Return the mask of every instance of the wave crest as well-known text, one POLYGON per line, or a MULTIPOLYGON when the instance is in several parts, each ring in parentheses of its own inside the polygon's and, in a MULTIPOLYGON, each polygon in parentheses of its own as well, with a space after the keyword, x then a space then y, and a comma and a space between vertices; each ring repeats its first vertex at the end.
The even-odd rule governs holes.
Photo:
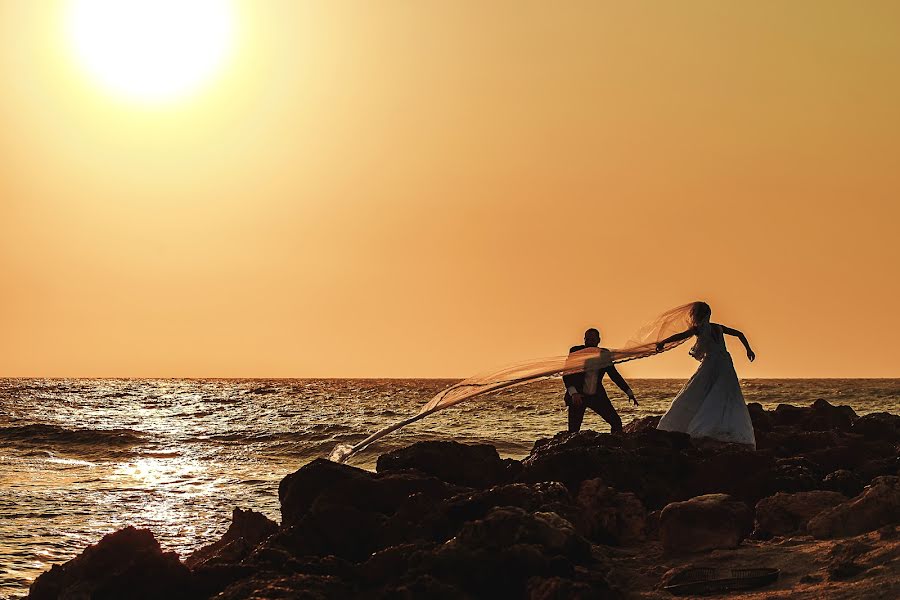
POLYGON ((0 428, 0 442, 34 445, 115 447, 120 448, 143 444, 147 440, 142 433, 129 429, 70 429, 55 425, 43 424, 29 424, 18 426, 4 427, 0 428))

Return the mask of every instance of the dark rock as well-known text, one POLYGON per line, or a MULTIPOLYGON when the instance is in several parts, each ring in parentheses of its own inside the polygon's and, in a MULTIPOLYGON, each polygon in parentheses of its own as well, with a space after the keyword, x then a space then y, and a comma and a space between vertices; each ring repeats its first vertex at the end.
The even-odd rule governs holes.
POLYGON ((865 464, 874 460, 878 460, 894 455, 894 449, 891 444, 883 442, 866 442, 854 435, 853 438, 849 439, 836 437, 830 444, 824 444, 820 448, 802 453, 806 458, 820 466, 823 471, 827 473, 842 469, 855 470, 865 464))
POLYGON ((658 539, 659 535, 659 528, 660 518, 662 510, 660 509, 649 512, 647 516, 645 534, 648 539, 658 539))
POLYGON ((776 460, 768 453, 744 449, 735 449, 715 453, 699 462, 693 472, 693 476, 687 482, 688 496, 698 496, 706 494, 723 493, 753 504, 761 498, 771 494, 771 484, 763 485, 767 479, 771 479, 776 471, 776 460))
POLYGON ((433 505, 465 489, 413 471, 376 474, 321 459, 317 459, 283 479, 279 488, 284 526, 273 538, 273 545, 287 549, 295 554, 325 555, 330 554, 349 560, 363 560, 373 552, 393 544, 409 542, 423 537, 424 533, 411 521, 410 514, 421 518, 433 505))
POLYGON ((629 491, 635 493, 645 505, 654 508, 662 506, 674 499, 683 497, 684 482, 692 473, 692 462, 684 451, 692 448, 689 436, 660 430, 650 430, 632 435, 610 435, 586 431, 573 434, 561 433, 550 439, 539 440, 528 457, 523 460, 523 467, 518 479, 523 482, 560 481, 572 491, 577 491, 581 481, 598 478, 619 491, 629 491))
POLYGON ((598 543, 618 545, 629 544, 644 540, 647 517, 645 507, 634 494, 629 492, 621 493, 607 486, 599 478, 582 482, 576 498, 577 509, 574 522, 577 530, 588 539, 598 543))
POLYGON ((382 597, 394 600, 417 600, 425 598, 431 600, 463 600, 471 597, 458 589, 429 575, 425 574, 416 577, 411 581, 405 582, 395 586, 391 586, 384 590, 382 597))
POLYGON ((288 475, 281 480, 278 491, 281 508, 283 526, 288 526, 302 518, 309 510, 315 500, 325 491, 339 485, 346 487, 355 482, 369 482, 372 478, 372 474, 361 469, 323 459, 316 459, 292 474, 288 475))
POLYGON ((866 569, 853 561, 846 561, 842 562, 833 562, 829 564, 827 570, 829 575, 829 579, 834 580, 844 580, 849 579, 865 571, 866 569))
POLYGON ((241 566, 249 567, 256 572, 268 572, 289 574, 296 573, 333 576, 346 582, 358 582, 362 578, 359 565, 333 555, 320 556, 295 554, 276 544, 274 536, 264 542, 247 558, 243 561, 241 566))
POLYGON ((748 409, 753 427, 756 432, 765 431, 763 432, 771 431, 772 427, 772 421, 768 413, 763 408, 761 404, 754 402, 746 404, 748 409))
POLYGON ((849 498, 856 497, 863 489, 865 484, 857 475, 848 470, 840 469, 829 474, 823 479, 822 486, 824 489, 838 492, 849 498))
POLYGON ((650 415, 633 420, 624 426, 623 431, 627 434, 632 434, 656 429, 661 418, 661 415, 650 415))
POLYGON ((254 576, 232 584, 216 597, 216 600, 290 599, 316 600, 349 599, 359 597, 354 589, 338 578, 330 576, 299 574, 285 574, 266 572, 261 572, 254 576))
POLYGON ((238 508, 233 508, 232 521, 226 533, 217 541, 194 552, 185 559, 185 564, 192 569, 201 565, 228 564, 238 563, 246 557, 257 545, 277 531, 279 525, 263 515, 252 510, 242 510, 238 508))
POLYGON ((585 562, 589 559, 591 551, 590 543, 579 535, 571 523, 554 513, 529 512, 513 507, 503 507, 492 510, 484 519, 472 521, 465 524, 458 535, 448 543, 468 548, 499 549, 517 544, 529 544, 539 546, 542 551, 550 555, 561 555, 577 563, 585 562))
POLYGON ((854 536, 900 521, 900 476, 877 477, 860 495, 846 502, 821 513, 809 521, 807 528, 812 535, 819 539, 854 536))
POLYGON ((423 523, 431 532, 431 539, 442 542, 455 535, 465 522, 484 518, 492 509, 500 507, 517 507, 529 512, 555 512, 566 518, 572 517, 576 511, 567 488, 558 482, 528 484, 519 483, 497 486, 489 489, 461 493, 437 505, 429 505, 422 518, 423 523))
POLYGON ((352 506, 325 504, 308 513, 297 522, 281 531, 271 538, 272 545, 286 549, 295 555, 313 555, 322 556, 331 554, 352 561, 361 561, 377 550, 389 546, 395 540, 387 540, 383 534, 388 517, 378 512, 368 512, 352 506))
POLYGON ((495 508, 483 519, 466 523, 456 537, 437 548, 434 553, 422 555, 421 561, 414 569, 418 572, 428 573, 449 584, 480 597, 518 598, 525 594, 527 581, 532 577, 559 577, 570 579, 575 572, 574 565, 591 561, 591 545, 579 535, 571 524, 554 513, 528 513, 519 508, 495 508))
POLYGON ((422 553, 432 553, 437 544, 427 542, 400 544, 376 551, 360 567, 361 576, 368 586, 382 586, 392 582, 403 580, 414 564, 420 560, 422 553))
POLYGON ((777 535, 787 535, 805 532, 808 521, 823 511, 846 501, 846 497, 838 492, 817 490, 794 493, 779 493, 759 501, 755 508, 755 525, 753 536, 758 539, 768 539, 777 535))
POLYGON ((415 494, 422 494, 433 499, 443 499, 461 491, 459 487, 448 484, 434 477, 413 473, 392 473, 376 474, 360 469, 322 459, 317 459, 281 480, 279 488, 283 526, 289 526, 299 521, 316 506, 347 506, 355 508, 362 512, 388 515, 394 513, 401 504, 415 494))
POLYGON ((880 476, 895 476, 900 474, 900 457, 896 456, 889 456, 891 457, 878 458, 866 461, 857 467, 854 472, 865 482, 867 483, 880 476))
POLYGON ((537 577, 529 580, 527 586, 527 599, 536 600, 607 600, 611 597, 609 589, 598 589, 587 583, 559 577, 541 578, 537 577))
POLYGON ((483 444, 477 445, 464 444, 453 441, 425 441, 381 455, 377 461, 377 472, 412 469, 434 476, 446 482, 473 488, 483 488, 504 482, 508 475, 509 465, 518 461, 505 461, 501 459, 495 447, 483 444))
POLYGON ((818 399, 809 407, 799 407, 783 404, 778 405, 774 411, 769 414, 772 425, 790 426, 807 431, 828 431, 832 430, 849 431, 857 415, 850 406, 835 406, 822 399, 818 399))
POLYGON ((800 430, 795 427, 779 426, 773 428, 769 431, 761 431, 756 433, 757 451, 770 451, 777 457, 795 456, 804 452, 818 449, 827 444, 834 444, 834 437, 832 432, 808 432, 800 430))
POLYGON ((821 481, 815 470, 799 464, 788 463, 784 464, 779 463, 772 470, 757 479, 760 494, 772 494, 780 492, 790 493, 808 491, 816 489, 820 486, 821 481))
POLYGON ((857 560, 872 549, 867 544, 856 541, 842 543, 835 546, 831 550, 827 568, 828 575, 830 580, 844 580, 852 578, 868 569, 858 563, 857 560))
POLYGON ((896 415, 884 412, 872 413, 858 418, 853 424, 851 432, 862 436, 869 440, 885 441, 895 443, 900 442, 900 415, 896 415))
POLYGON ((687 501, 672 503, 666 506, 661 513, 659 529, 661 541, 665 550, 670 553, 688 553, 720 548, 734 548, 750 533, 752 526, 752 512, 747 505, 724 494, 711 494, 693 498, 687 501))
POLYGON ((893 540, 897 538, 899 533, 897 524, 890 524, 892 525, 887 525, 878 529, 879 538, 882 540, 893 540))
POLYGON ((61 565, 55 565, 36 579, 31 586, 28 598, 35 600, 54 600, 58 598, 91 598, 100 599, 131 598, 140 600, 161 598, 184 599, 197 597, 189 569, 180 562, 176 553, 162 551, 151 531, 128 527, 105 536, 96 544, 89 546, 77 557, 61 565))

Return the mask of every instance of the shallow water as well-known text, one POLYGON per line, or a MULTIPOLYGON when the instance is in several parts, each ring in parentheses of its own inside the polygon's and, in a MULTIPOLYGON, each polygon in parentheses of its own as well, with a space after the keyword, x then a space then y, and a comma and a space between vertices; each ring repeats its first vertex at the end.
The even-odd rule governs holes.
MULTIPOLYGON (((337 443, 354 443, 382 426, 414 414, 431 395, 453 382, 442 380, 64 380, 0 379, 0 598, 23 595, 31 581, 52 564, 66 561, 105 534, 129 524, 152 529, 163 547, 183 555, 217 538, 227 527, 233 507, 253 508, 279 521, 277 485, 281 478, 314 458, 328 455, 337 443)), ((495 444, 502 456, 520 458, 527 454, 535 440, 566 428, 560 381, 544 381, 448 409, 391 435, 353 460, 353 464, 372 469, 378 454, 424 439, 444 439, 495 444)), ((743 380, 745 398, 771 408, 780 403, 806 405, 819 398, 853 407, 860 414, 882 411, 900 413, 900 380, 743 380)), ((632 380, 641 407, 629 407, 622 395, 612 395, 623 420, 664 412, 683 382, 676 380, 632 380)), ((583 428, 607 431, 608 425, 589 411, 583 428)))

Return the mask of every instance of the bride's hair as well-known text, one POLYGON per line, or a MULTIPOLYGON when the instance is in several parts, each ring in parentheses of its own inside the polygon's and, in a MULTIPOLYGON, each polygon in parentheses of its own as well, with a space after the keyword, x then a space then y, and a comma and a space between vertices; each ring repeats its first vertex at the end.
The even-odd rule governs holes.
POLYGON ((700 301, 693 303, 691 310, 692 321, 694 326, 700 325, 703 321, 711 316, 711 307, 705 302, 700 301))

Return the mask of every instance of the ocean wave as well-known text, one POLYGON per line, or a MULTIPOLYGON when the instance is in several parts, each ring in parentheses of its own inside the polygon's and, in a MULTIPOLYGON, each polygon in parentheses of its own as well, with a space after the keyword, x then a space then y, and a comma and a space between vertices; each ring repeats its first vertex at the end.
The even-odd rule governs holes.
POLYGON ((281 390, 276 388, 268 386, 264 386, 247 390, 243 393, 253 395, 267 395, 277 393, 281 390))
POLYGON ((199 436, 193 439, 196 441, 213 442, 229 445, 236 444, 270 444, 289 443, 312 442, 324 440, 330 440, 350 432, 355 432, 355 428, 342 424, 336 424, 316 423, 294 431, 266 432, 243 431, 199 436))
POLYGON ((71 429, 49 424, 29 424, 20 426, 0 427, 0 443, 21 445, 58 447, 73 446, 88 446, 126 448, 144 443, 146 439, 142 433, 129 429, 71 429))

